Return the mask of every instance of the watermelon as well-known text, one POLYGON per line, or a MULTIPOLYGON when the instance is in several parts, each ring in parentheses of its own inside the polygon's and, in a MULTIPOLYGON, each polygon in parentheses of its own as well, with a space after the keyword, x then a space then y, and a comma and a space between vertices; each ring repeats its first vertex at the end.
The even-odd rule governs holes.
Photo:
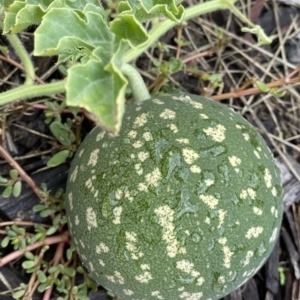
POLYGON ((124 300, 181 299, 189 300, 218 299, 233 291, 254 275, 266 261, 278 239, 283 213, 282 190, 279 171, 275 164, 272 154, 258 131, 242 117, 224 105, 196 95, 183 94, 162 96, 129 105, 126 109, 121 130, 117 136, 112 136, 97 126, 83 141, 72 163, 69 175, 66 193, 66 210, 70 232, 77 251, 82 262, 96 282, 124 300))

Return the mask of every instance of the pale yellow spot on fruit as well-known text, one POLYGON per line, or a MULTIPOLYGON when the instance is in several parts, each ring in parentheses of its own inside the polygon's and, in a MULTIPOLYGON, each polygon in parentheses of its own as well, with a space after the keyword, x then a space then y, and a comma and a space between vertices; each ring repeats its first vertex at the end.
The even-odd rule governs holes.
POLYGON ((148 192, 148 188, 146 184, 144 183, 139 183, 138 187, 139 191, 141 191, 148 192))
POLYGON ((202 292, 195 292, 197 293, 188 292, 184 291, 186 292, 182 292, 179 296, 180 299, 189 300, 200 300, 202 298, 203 294, 202 292))
POLYGON ((200 114, 200 117, 203 119, 208 119, 209 117, 205 114, 200 114))
POLYGON ((130 201, 131 203, 134 199, 131 195, 129 190, 126 190, 125 193, 124 197, 130 201))
POLYGON ((255 150, 254 151, 255 156, 259 159, 261 158, 259 153, 255 150))
POLYGON ((214 180, 212 179, 207 179, 204 181, 206 186, 208 187, 214 184, 214 180))
POLYGON ((138 175, 142 175, 143 173, 143 169, 141 167, 141 163, 137 163, 139 164, 135 164, 135 169, 138 175))
POLYGON ((211 220, 209 217, 206 217, 205 219, 205 223, 208 224, 210 224, 211 220))
POLYGON ((94 272, 95 270, 95 269, 92 262, 89 262, 89 267, 91 272, 94 272))
POLYGON ((88 166, 91 165, 91 166, 95 166, 97 163, 98 158, 98 154, 100 150, 98 149, 94 149, 96 150, 92 151, 89 159, 88 166))
POLYGON ((96 141, 98 142, 103 139, 103 138, 105 135, 105 131, 101 132, 96 136, 96 141))
POLYGON ((180 138, 182 139, 177 139, 175 140, 182 144, 189 144, 189 140, 185 138, 180 138))
POLYGON ((272 194, 275 198, 277 195, 277 191, 275 187, 273 187, 271 191, 272 194))
POLYGON ((138 155, 138 159, 142 162, 143 162, 147 159, 148 159, 150 155, 149 152, 139 152, 138 155))
POLYGON ((259 226, 255 227, 251 227, 247 232, 245 236, 247 239, 256 238, 263 232, 263 227, 259 226))
POLYGON ((269 240, 270 243, 275 241, 276 237, 277 239, 278 228, 274 228, 274 229, 271 236, 269 240))
POLYGON ((140 266, 142 270, 150 270, 150 265, 146 264, 143 264, 140 266))
POLYGON ((117 189, 115 193, 115 197, 118 201, 119 200, 122 198, 123 192, 121 189, 117 189))
POLYGON ((134 124, 135 125, 136 125, 140 127, 146 124, 147 122, 147 114, 145 113, 143 113, 135 119, 134 124))
POLYGON ((104 267, 105 265, 104 261, 102 259, 98 259, 99 264, 104 267))
POLYGON ((153 137, 151 133, 149 132, 145 132, 144 131, 143 136, 146 141, 152 141, 153 139, 153 137))
POLYGON ((182 261, 177 261, 176 264, 176 268, 177 268, 186 273, 191 273, 194 267, 194 263, 190 262, 187 260, 180 260, 182 261))
POLYGON ((160 172, 159 168, 156 167, 153 171, 145 176, 146 181, 148 184, 149 185, 157 186, 159 181, 161 180, 162 176, 161 172, 160 172))
POLYGON ((169 109, 165 109, 159 116, 164 119, 174 119, 176 117, 176 113, 173 111, 169 109))
POLYGON ((163 227, 163 232, 162 239, 166 242, 167 246, 167 255, 170 257, 174 257, 178 254, 181 253, 185 253, 185 248, 181 247, 177 239, 175 234, 174 215, 174 210, 171 209, 168 205, 164 205, 159 207, 154 210, 155 213, 158 217, 158 224, 163 227))
POLYGON ((124 277, 122 276, 120 272, 116 271, 115 270, 114 274, 118 283, 120 284, 124 284, 125 280, 124 282, 124 277))
POLYGON ((132 290, 128 289, 123 289, 123 291, 125 295, 129 295, 130 296, 134 294, 134 292, 132 290))
POLYGON ((115 217, 112 222, 117 225, 117 224, 121 224, 121 220, 120 218, 122 213, 123 207, 119 206, 120 207, 115 207, 113 210, 114 217, 115 217))
POLYGON ((70 177, 70 181, 73 182, 75 182, 78 172, 78 166, 76 166, 72 173, 70 177))
POLYGON ((155 102, 153 103, 160 105, 164 104, 164 102, 158 99, 155 99, 151 101, 155 102))
POLYGON ((175 124, 171 124, 167 126, 171 129, 171 131, 174 133, 178 133, 179 130, 178 129, 176 125, 175 124))
POLYGON ((246 189, 248 190, 242 190, 242 192, 240 194, 240 198, 245 200, 248 196, 253 200, 254 198, 255 200, 256 195, 256 191, 251 188, 246 189))
POLYGON ((178 100, 182 101, 183 102, 187 103, 191 105, 195 108, 198 109, 202 109, 203 107, 204 106, 200 103, 192 100, 191 99, 190 97, 186 95, 181 95, 183 96, 180 96, 178 100))
POLYGON ((75 217, 75 225, 79 225, 80 221, 79 222, 79 218, 77 214, 75 217))
POLYGON ((141 109, 140 105, 139 107, 136 107, 136 111, 140 111, 141 109))
POLYGON ((271 208, 271 212, 277 219, 278 217, 278 211, 273 205, 271 208))
POLYGON ((218 211, 219 223, 217 227, 217 228, 221 228, 222 224, 223 225, 225 217, 227 213, 228 212, 222 209, 221 209, 219 210, 218 211))
POLYGON ((133 130, 131 130, 127 135, 129 138, 134 139, 135 139, 137 135, 137 131, 133 130))
POLYGON ((135 279, 141 283, 147 283, 151 280, 153 279, 153 278, 150 272, 144 272, 144 273, 137 276, 135 276, 135 279))
POLYGON ((106 278, 110 281, 114 283, 116 282, 114 276, 112 275, 106 275, 106 278))
POLYGON ((264 174, 264 178, 267 188, 271 188, 272 184, 272 177, 270 173, 269 169, 266 168, 264 174))
POLYGON ((241 129, 242 129, 242 126, 241 126, 237 124, 236 123, 236 128, 241 129))
POLYGON ((190 168, 190 171, 193 173, 199 173, 197 174, 201 173, 201 171, 200 167, 196 165, 192 165, 190 168))
POLYGON ((90 178, 85 182, 85 186, 90 190, 93 191, 94 190, 93 187, 92 179, 90 178))
POLYGON ((203 107, 203 105, 202 104, 191 100, 189 103, 195 108, 198 109, 202 109, 203 107))
POLYGON ((83 249, 84 247, 85 249, 85 245, 81 239, 79 241, 83 249))
POLYGON ((234 254, 234 252, 230 251, 230 249, 227 245, 223 246, 222 250, 224 255, 223 264, 225 268, 229 269, 231 266, 231 258, 234 254))
POLYGON ((227 242, 227 238, 226 237, 222 237, 218 239, 218 243, 222 244, 220 245, 225 245, 227 242))
POLYGON ((223 125, 219 124, 217 126, 213 127, 209 127, 203 130, 206 134, 207 135, 211 137, 214 141, 218 142, 222 142, 225 138, 225 133, 226 129, 223 125))
POLYGON ((227 241, 227 238, 223 237, 218 239, 218 243, 222 245, 223 246, 222 249, 224 256, 223 260, 223 264, 226 269, 229 269, 231 266, 231 257, 233 256, 234 252, 230 251, 230 248, 226 245, 227 241))
POLYGON ((190 164, 195 163, 193 162, 199 158, 199 154, 192 149, 184 148, 182 151, 183 157, 186 163, 190 164))
POLYGON ((244 267, 250 263, 250 259, 253 257, 254 253, 251 249, 250 251, 247 251, 245 259, 243 263, 243 265, 244 267))
POLYGON ((102 242, 100 244, 96 246, 96 253, 99 254, 104 253, 108 253, 109 251, 109 247, 105 244, 102 242))
POLYGON ((230 156, 232 157, 228 157, 230 164, 234 167, 236 167, 241 164, 241 159, 236 156, 230 156))
POLYGON ((79 157, 81 157, 84 152, 84 149, 82 149, 79 153, 79 157))
POLYGON ((250 138, 249 134, 245 133, 243 133, 243 136, 246 141, 249 141, 250 139, 250 138))
POLYGON ((255 206, 254 208, 253 206, 253 210, 256 215, 262 215, 262 210, 259 208, 255 206))
POLYGON ((205 204, 209 206, 209 208, 214 209, 215 209, 219 202, 219 200, 213 196, 211 195, 200 195, 199 197, 205 204))
POLYGON ((132 259, 137 260, 144 255, 141 251, 140 253, 139 250, 136 244, 137 240, 137 238, 136 233, 132 232, 125 232, 126 240, 125 248, 126 246, 126 248, 130 253, 132 259))
POLYGON ((205 281, 206 280, 202 277, 199 277, 196 282, 197 287, 198 286, 202 286, 205 281))
POLYGON ((247 191, 250 198, 253 199, 256 197, 256 191, 254 189, 250 188, 248 188, 247 191))
POLYGON ((134 148, 139 148, 143 146, 143 143, 140 141, 136 141, 136 142, 132 144, 134 148))
POLYGON ((73 210, 73 196, 71 191, 68 195, 69 204, 70 206, 70 210, 73 210))
POLYGON ((152 293, 151 291, 151 296, 155 297, 159 299, 164 299, 162 295, 161 296, 160 291, 153 291, 152 293))
POLYGON ((97 228, 98 227, 97 225, 97 221, 96 214, 92 207, 88 207, 86 211, 86 220, 88 224, 88 230, 90 230, 92 226, 93 227, 97 228))

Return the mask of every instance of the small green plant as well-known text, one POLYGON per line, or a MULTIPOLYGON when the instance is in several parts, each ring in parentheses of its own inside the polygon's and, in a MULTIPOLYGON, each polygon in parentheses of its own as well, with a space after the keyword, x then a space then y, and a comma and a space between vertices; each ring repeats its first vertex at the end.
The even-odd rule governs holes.
POLYGON ((0 175, 0 186, 4 187, 5 188, 1 195, 5 198, 11 197, 9 196, 13 195, 14 197, 18 197, 20 195, 22 187, 22 183, 20 178, 18 174, 18 171, 13 169, 9 171, 10 178, 8 179, 0 175))
MULTIPOLYGON (((46 187, 43 183, 42 187, 46 201, 45 203, 36 205, 33 209, 40 214, 41 218, 49 217, 53 220, 51 225, 28 222, 6 222, 0 223, 1 227, 5 226, 5 231, 0 230, 0 234, 5 234, 0 246, 4 249, 10 245, 13 246, 13 252, 1 258, 0 267, 22 256, 23 256, 22 267, 30 276, 28 284, 22 283, 13 294, 13 299, 30 299, 35 292, 44 293, 50 289, 50 292, 55 286, 56 292, 60 296, 56 299, 65 300, 73 299, 76 300, 88 300, 88 291, 97 289, 95 283, 91 280, 86 272, 80 265, 74 246, 70 243, 69 234, 65 227, 67 222, 64 210, 64 202, 62 197, 63 190, 58 190, 52 197, 46 187), (82 283, 75 284, 75 276, 83 277, 82 283), (56 250, 49 248, 56 245, 56 250), (44 257, 47 252, 47 259, 44 257)), ((43 298, 50 299, 51 293, 43 298)))

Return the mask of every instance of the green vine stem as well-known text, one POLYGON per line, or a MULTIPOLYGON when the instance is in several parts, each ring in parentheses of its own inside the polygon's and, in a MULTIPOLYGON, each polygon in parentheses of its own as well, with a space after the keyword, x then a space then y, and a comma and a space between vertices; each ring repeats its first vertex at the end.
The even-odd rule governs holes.
MULTIPOLYGON (((261 27, 252 23, 247 17, 242 14, 234 4, 238 0, 213 0, 198 4, 186 9, 183 17, 182 22, 186 21, 195 17, 222 9, 229 9, 251 28, 242 28, 242 30, 246 32, 250 32, 258 35, 258 39, 260 43, 270 43, 271 39, 266 36, 261 27)), ((155 24, 153 28, 149 33, 149 39, 144 43, 138 47, 133 49, 129 49, 125 55, 125 61, 128 62, 132 61, 140 55, 155 42, 165 33, 176 25, 175 21, 166 20, 155 24)))
POLYGON ((122 66, 121 70, 129 82, 129 84, 132 90, 134 97, 137 102, 146 100, 150 98, 150 95, 142 77, 136 69, 136 68, 126 63, 122 66))
POLYGON ((23 99, 36 97, 40 96, 44 96, 51 95, 65 91, 65 81, 59 81, 57 82, 48 84, 40 85, 26 85, 15 88, 7 91, 0 94, 0 105, 3 105, 13 101, 23 99))
POLYGON ((6 36, 16 53, 19 57, 26 71, 26 76, 25 85, 31 85, 34 83, 35 77, 35 71, 34 66, 28 53, 20 40, 17 35, 13 34, 7 34, 6 36))

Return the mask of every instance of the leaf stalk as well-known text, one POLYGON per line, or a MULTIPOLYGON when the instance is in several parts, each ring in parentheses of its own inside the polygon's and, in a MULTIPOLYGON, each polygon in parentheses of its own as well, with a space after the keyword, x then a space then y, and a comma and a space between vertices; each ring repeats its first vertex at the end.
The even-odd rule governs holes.
POLYGON ((121 70, 127 79, 132 90, 133 94, 134 97, 137 102, 146 100, 150 98, 150 95, 143 79, 137 69, 129 64, 125 63, 122 67, 121 70))
POLYGON ((16 34, 7 34, 6 36, 16 53, 20 59, 25 69, 26 73, 25 85, 31 85, 34 83, 35 77, 35 71, 34 66, 30 57, 30 56, 23 45, 19 38, 16 34))
POLYGON ((0 94, 0 105, 3 105, 11 102, 17 100, 36 97, 41 96, 51 95, 65 91, 65 82, 63 81, 59 81, 53 83, 41 85, 24 85, 4 92, 0 94))

